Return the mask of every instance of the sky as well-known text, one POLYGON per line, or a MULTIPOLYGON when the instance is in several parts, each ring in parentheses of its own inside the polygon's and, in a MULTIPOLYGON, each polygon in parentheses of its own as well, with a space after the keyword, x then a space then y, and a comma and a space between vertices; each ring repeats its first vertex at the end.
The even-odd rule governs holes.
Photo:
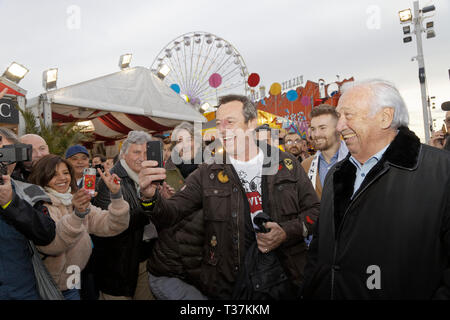
MULTIPOLYGON (((59 68, 58 88, 119 71, 118 62, 120 55, 131 52, 133 56, 132 66, 150 67, 159 52, 174 39, 188 32, 205 31, 221 37, 234 45, 242 56, 250 73, 259 73, 262 84, 269 88, 272 83, 285 81, 303 75, 304 80, 316 81, 321 78, 328 83, 341 79, 353 77, 357 80, 379 78, 393 82, 404 98, 410 112, 410 128, 424 141, 422 110, 417 61, 410 60, 417 55, 416 40, 404 45, 402 26, 399 21, 398 11, 413 7, 413 0, 317 0, 313 1, 295 0, 229 0, 225 1, 209 0, 130 0, 126 1, 106 0, 87 1, 83 0, 0 0, 0 14, 2 18, 2 43, 0 53, 0 69, 5 70, 13 60, 27 67, 30 71, 20 83, 30 99, 42 93, 42 71, 55 67, 59 68)), ((429 96, 435 96, 436 109, 431 111, 438 130, 442 125, 445 114, 440 107, 442 102, 450 100, 450 0, 421 0, 420 8, 433 4, 437 7, 431 18, 424 21, 434 21, 435 38, 427 39, 422 36, 429 96)))

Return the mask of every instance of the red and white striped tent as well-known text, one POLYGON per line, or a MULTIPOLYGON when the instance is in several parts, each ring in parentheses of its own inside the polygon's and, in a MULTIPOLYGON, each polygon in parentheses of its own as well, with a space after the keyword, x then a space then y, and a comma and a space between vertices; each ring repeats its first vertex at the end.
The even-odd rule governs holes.
POLYGON ((31 108, 36 114, 43 113, 44 106, 47 102, 51 109, 52 121, 60 123, 91 120, 95 129, 94 134, 96 141, 103 141, 109 144, 125 137, 132 130, 141 130, 153 133, 166 131, 171 129, 182 121, 192 121, 206 122, 206 118, 202 115, 190 104, 186 102, 147 68, 141 67, 136 67, 45 93, 28 101, 27 108, 31 108))

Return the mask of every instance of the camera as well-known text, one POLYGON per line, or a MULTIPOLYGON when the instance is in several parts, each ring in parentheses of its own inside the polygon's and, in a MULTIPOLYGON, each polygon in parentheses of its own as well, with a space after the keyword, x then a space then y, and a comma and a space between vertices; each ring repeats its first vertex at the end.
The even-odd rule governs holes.
MULTIPOLYGON (((7 173, 7 166, 10 164, 21 161, 31 161, 32 157, 32 145, 28 144, 15 144, 13 145, 7 145, 0 149, 0 175, 6 175, 7 173)), ((0 177, 0 184, 3 184, 3 180, 1 176, 0 177)))
POLYGON ((96 176, 99 177, 100 175, 97 171, 98 167, 103 173, 105 171, 104 166, 102 164, 98 164, 94 166, 95 172, 96 172, 96 176))

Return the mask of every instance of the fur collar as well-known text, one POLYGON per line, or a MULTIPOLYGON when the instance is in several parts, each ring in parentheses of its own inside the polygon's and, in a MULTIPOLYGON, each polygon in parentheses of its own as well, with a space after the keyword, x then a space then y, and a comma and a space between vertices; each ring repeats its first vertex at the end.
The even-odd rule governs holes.
POLYGON ((392 165, 406 169, 413 170, 417 168, 418 164, 418 160, 421 147, 420 139, 411 131, 406 127, 400 127, 397 135, 388 148, 385 153, 384 157, 386 162, 390 163, 392 165))

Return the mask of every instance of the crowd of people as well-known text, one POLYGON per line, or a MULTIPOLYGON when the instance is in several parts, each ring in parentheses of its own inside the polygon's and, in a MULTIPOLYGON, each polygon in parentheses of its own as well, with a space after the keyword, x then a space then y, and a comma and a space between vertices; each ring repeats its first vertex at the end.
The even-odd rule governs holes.
POLYGON ((28 161, 1 164, 5 169, 0 186, 0 300, 42 299, 33 269, 31 244, 36 246, 39 256, 65 300, 211 300, 224 299, 249 300, 352 299, 449 299, 450 295, 450 157, 449 147, 450 111, 446 115, 446 129, 435 133, 428 144, 422 144, 417 136, 408 129, 409 117, 406 105, 394 85, 381 79, 344 84, 337 107, 322 104, 312 109, 308 139, 289 131, 279 140, 279 132, 267 126, 257 127, 257 109, 251 100, 241 95, 220 96, 215 118, 219 137, 211 143, 205 143, 192 124, 183 122, 168 135, 154 135, 141 131, 130 131, 115 159, 91 153, 82 145, 71 145, 63 156, 50 154, 46 141, 38 135, 28 134, 18 137, 10 129, 0 128, 0 147, 24 144, 32 146, 32 159, 28 161), (159 140, 163 143, 164 166, 147 159, 147 141, 159 140), (94 195, 85 190, 86 168, 94 168, 97 174, 94 195))

